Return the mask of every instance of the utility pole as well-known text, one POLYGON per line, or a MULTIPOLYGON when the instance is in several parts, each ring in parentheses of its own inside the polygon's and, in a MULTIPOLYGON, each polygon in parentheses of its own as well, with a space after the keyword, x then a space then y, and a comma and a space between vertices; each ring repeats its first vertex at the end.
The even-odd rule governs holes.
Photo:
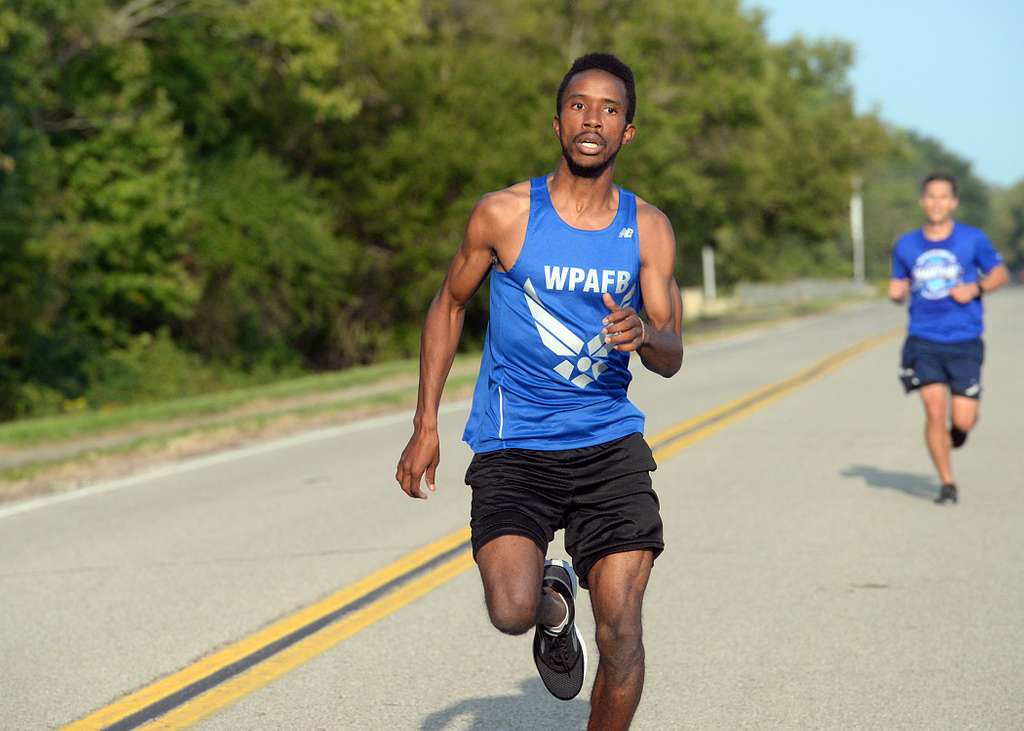
POLYGON ((856 175, 853 179, 853 190, 850 202, 850 220, 853 255, 854 282, 860 286, 864 286, 865 276, 864 243, 863 204, 861 191, 862 179, 856 175))
POLYGON ((702 248, 702 259, 703 287, 705 300, 713 300, 716 298, 715 263, 714 248, 709 244, 705 244, 702 248))

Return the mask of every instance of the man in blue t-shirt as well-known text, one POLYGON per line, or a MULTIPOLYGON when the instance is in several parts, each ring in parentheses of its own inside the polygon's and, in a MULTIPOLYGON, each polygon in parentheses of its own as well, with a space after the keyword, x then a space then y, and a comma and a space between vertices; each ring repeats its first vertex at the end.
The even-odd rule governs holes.
POLYGON ((983 315, 982 296, 1008 282, 1008 274, 1000 256, 982 231, 955 221, 952 216, 958 205, 956 178, 943 172, 929 175, 922 184, 920 201, 926 220, 924 226, 900 236, 893 249, 889 298, 898 304, 910 297, 908 336, 903 347, 900 376, 906 392, 919 389, 926 414, 926 443, 942 484, 936 503, 957 502, 958 496, 950 462, 950 449, 962 446, 977 419, 983 349, 983 315))

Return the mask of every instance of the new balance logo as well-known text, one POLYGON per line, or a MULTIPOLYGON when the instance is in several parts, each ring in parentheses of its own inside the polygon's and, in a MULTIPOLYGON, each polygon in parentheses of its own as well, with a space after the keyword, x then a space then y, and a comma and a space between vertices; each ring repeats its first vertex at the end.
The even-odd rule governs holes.
MULTIPOLYGON (((579 388, 584 388, 599 378, 607 369, 606 359, 609 351, 600 332, 595 335, 586 343, 563 323, 544 307, 530 279, 526 279, 524 286, 526 302, 534 319, 536 328, 543 344, 554 354, 563 358, 552 370, 579 388)), ((620 303, 622 307, 628 306, 636 289, 634 285, 625 295, 620 303)))
POLYGON ((634 229, 630 227, 625 227, 620 230, 618 237, 621 238, 632 238, 634 234, 634 229))

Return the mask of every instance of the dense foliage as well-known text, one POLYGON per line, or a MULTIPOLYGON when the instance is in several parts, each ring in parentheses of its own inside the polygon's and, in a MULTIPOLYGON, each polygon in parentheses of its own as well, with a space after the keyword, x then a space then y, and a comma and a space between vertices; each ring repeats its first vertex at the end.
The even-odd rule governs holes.
MULTIPOLYGON (((961 161, 930 140, 887 130, 875 117, 854 114, 847 75, 853 50, 841 41, 769 43, 758 14, 734 0, 587 0, 470 2, 455 0, 7 0, 0 16, 0 418, 153 398, 308 369, 330 369, 416 351, 419 323, 479 195, 553 168, 559 154, 550 129, 555 88, 572 59, 586 50, 612 50, 633 65, 638 79, 638 141, 621 156, 618 179, 664 210, 674 222, 682 253, 679 275, 683 283, 699 282, 699 248, 713 243, 725 281, 848 272, 847 204, 855 175, 865 176, 871 274, 880 275, 893 234, 915 222, 914 179, 935 164, 966 174, 964 205, 976 223, 988 222, 988 192, 961 161)), ((1022 196, 1008 191, 1000 216, 1020 251, 1022 196)), ((470 339, 480 336, 487 303, 479 297, 467 319, 470 339)))

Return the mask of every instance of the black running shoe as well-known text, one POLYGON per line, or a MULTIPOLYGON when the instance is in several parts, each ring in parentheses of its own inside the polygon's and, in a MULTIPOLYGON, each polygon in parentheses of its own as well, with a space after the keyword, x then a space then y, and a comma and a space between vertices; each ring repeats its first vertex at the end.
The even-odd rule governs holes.
POLYGON ((958 502, 958 497, 956 485, 951 483, 942 485, 939 496, 933 501, 937 504, 943 504, 948 501, 949 501, 955 504, 958 502))
POLYGON ((968 434, 954 426, 950 428, 950 433, 953 449, 959 448, 966 442, 968 434))
POLYGON ((570 701, 580 693, 586 674, 587 658, 585 644, 575 623, 575 609, 574 600, 577 593, 577 577, 568 563, 555 559, 545 562, 543 586, 553 588, 565 599, 568 609, 568 620, 560 633, 552 634, 545 626, 536 626, 533 648, 534 660, 545 687, 557 698, 570 701))

